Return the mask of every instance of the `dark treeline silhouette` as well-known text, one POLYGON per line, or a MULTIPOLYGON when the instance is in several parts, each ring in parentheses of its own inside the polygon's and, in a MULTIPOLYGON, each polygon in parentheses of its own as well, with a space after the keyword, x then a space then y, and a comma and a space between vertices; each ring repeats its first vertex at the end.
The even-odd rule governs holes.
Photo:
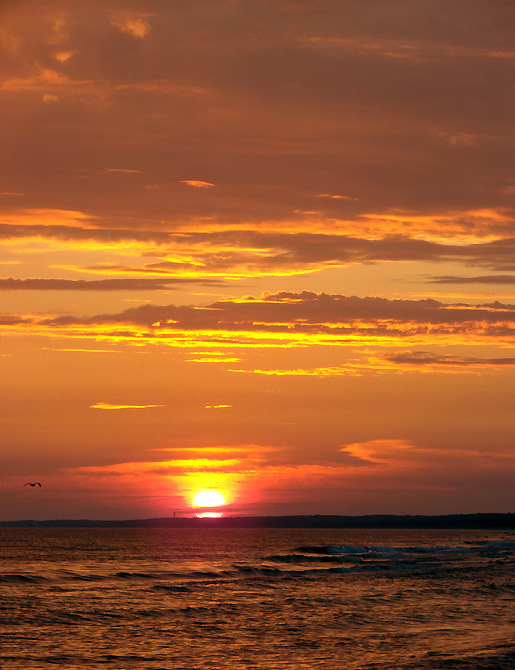
POLYGON ((148 519, 116 520, 61 519, 55 520, 25 520, 0 522, 0 527, 99 527, 154 528, 309 528, 348 529, 352 528, 367 529, 505 529, 515 528, 515 513, 480 513, 478 514, 453 514, 436 516, 414 515, 377 515, 355 516, 325 515, 265 516, 245 517, 241 516, 214 518, 180 517, 169 517, 148 519))

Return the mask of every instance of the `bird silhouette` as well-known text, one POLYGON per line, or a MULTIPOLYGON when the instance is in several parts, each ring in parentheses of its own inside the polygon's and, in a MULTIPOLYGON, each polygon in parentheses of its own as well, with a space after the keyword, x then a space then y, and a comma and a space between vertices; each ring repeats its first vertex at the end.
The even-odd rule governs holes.
POLYGON ((36 482, 32 483, 31 482, 27 482, 24 486, 30 485, 28 486, 35 487, 37 484, 40 488, 42 486, 40 482, 36 482))

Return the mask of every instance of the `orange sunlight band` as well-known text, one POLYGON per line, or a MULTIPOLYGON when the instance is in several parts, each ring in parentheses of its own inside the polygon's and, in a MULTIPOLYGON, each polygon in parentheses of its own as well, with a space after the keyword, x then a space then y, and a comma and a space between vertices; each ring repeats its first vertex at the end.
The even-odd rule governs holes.
POLYGON ((252 499, 259 490, 266 489, 293 495, 287 490, 293 481, 301 488, 308 488, 316 484, 340 489, 343 476, 348 488, 380 488, 386 485, 405 488, 413 488, 413 478, 417 477, 417 487, 444 488, 458 467, 462 472, 482 473, 500 466, 509 471, 513 469, 514 457, 506 451, 492 451, 446 449, 446 461, 442 464, 439 450, 429 449, 402 439, 377 439, 368 441, 343 445, 333 454, 332 461, 325 464, 303 463, 280 465, 270 462, 264 454, 247 457, 220 459, 198 458, 151 462, 128 462, 102 466, 70 468, 66 469, 67 480, 80 487, 94 480, 96 489, 104 488, 116 490, 129 483, 142 491, 151 488, 178 494, 188 506, 200 491, 218 492, 229 505, 237 500, 241 489, 245 488, 247 500, 252 499), (427 482, 423 475, 429 469, 437 468, 443 478, 440 483, 427 482), (346 456, 353 456, 353 461, 343 460, 346 456))

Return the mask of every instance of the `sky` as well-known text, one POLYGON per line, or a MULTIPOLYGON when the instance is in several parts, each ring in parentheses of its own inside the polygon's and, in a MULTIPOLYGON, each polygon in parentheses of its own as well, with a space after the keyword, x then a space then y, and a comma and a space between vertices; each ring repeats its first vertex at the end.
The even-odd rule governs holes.
POLYGON ((513 143, 515 5, 509 0, 108 0, 4 0, 0 5, 0 224, 1 515, 3 519, 124 519, 218 512, 233 515, 331 514, 434 514, 514 511, 514 371, 515 264, 513 143))

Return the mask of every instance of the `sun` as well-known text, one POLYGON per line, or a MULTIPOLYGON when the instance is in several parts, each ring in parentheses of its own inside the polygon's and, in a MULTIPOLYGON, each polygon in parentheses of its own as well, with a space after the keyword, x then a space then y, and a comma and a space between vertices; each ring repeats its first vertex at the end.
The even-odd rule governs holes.
POLYGON ((197 493, 194 498, 192 503, 194 507, 216 507, 227 504, 222 494, 216 491, 208 490, 204 490, 197 493))

